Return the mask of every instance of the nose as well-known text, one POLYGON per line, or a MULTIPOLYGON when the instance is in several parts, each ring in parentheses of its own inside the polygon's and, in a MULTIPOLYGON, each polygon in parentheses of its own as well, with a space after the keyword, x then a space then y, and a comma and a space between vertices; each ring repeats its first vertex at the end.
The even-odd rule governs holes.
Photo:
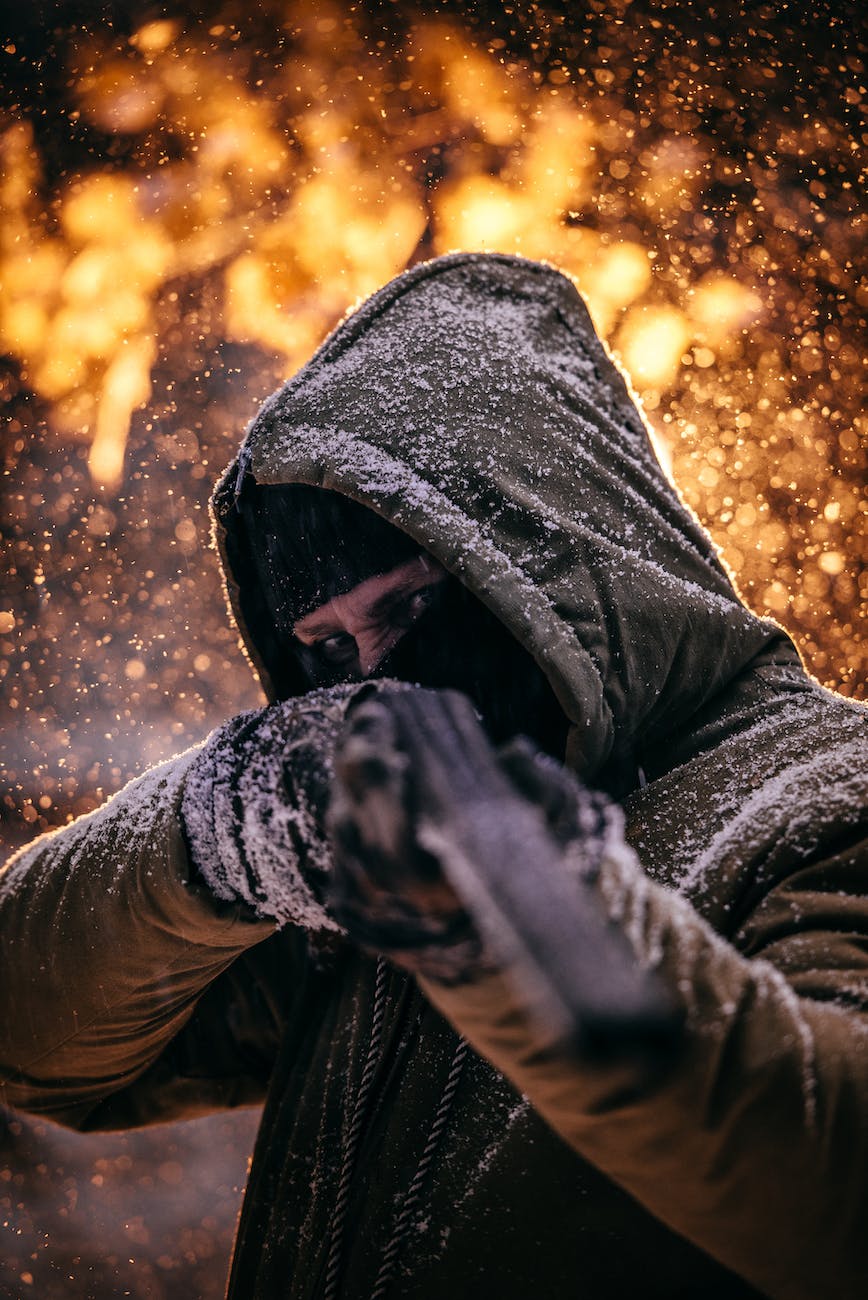
POLYGON ((398 629, 391 629, 385 633, 380 630, 365 631, 357 630, 355 634, 359 665, 363 677, 370 675, 381 661, 397 643, 401 639, 402 631, 398 629))

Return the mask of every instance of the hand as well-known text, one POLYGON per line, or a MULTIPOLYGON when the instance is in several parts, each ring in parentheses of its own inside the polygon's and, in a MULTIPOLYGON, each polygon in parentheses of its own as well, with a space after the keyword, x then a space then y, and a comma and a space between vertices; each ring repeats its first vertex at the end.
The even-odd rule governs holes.
POLYGON ((452 790, 441 790, 442 776, 463 755, 462 739, 481 730, 468 701, 456 693, 415 690, 402 694, 406 707, 382 707, 382 697, 362 692, 354 703, 335 753, 335 771, 328 821, 335 860, 327 902, 334 918, 362 946, 385 954, 405 968, 448 980, 481 961, 481 945, 470 918, 444 874, 438 859, 421 845, 419 833, 427 818, 443 812, 452 790))
POLYGON ((497 852, 511 856, 528 836, 547 839, 548 856, 583 834, 589 839, 598 819, 592 795, 581 790, 568 772, 520 738, 498 752, 492 748, 469 701, 457 692, 416 689, 399 695, 358 695, 348 711, 347 722, 336 749, 334 783, 328 821, 335 858, 327 903, 333 915, 360 945, 384 953, 407 969, 452 983, 490 966, 478 929, 443 868, 446 860, 454 867, 460 855, 497 852))
POLYGON ((624 930, 616 923, 596 882, 603 861, 629 852, 623 842, 620 812, 605 796, 587 790, 570 773, 519 739, 498 753, 491 747, 468 699, 455 692, 414 689, 403 694, 357 695, 336 749, 333 791, 328 817, 334 860, 327 902, 352 939, 426 978, 455 985, 490 970, 504 969, 521 1001, 553 1037, 569 1042, 586 1057, 667 1053, 680 1035, 681 1016, 656 973, 643 968, 624 930))
POLYGON ((359 692, 408 690, 402 684, 382 682, 372 686, 346 685, 321 690, 233 718, 211 735, 187 774, 180 816, 197 875, 219 899, 244 905, 257 916, 315 931, 339 930, 324 901, 332 860, 324 823, 330 786, 332 756, 349 704, 359 692))

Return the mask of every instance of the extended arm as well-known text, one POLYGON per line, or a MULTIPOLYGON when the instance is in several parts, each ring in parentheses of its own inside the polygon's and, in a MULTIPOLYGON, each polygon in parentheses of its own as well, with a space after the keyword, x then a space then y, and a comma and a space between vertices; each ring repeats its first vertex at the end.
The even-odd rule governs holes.
POLYGON ((143 775, 94 813, 44 837, 11 861, 0 878, 0 927, 3 937, 0 982, 0 1100, 78 1127, 127 1125, 261 1099, 300 950, 290 931, 328 922, 317 902, 317 877, 325 850, 317 810, 330 750, 352 690, 342 689, 239 716, 221 728, 203 745, 143 775), (277 948, 257 949, 283 925, 277 948))
POLYGON ((199 754, 193 750, 154 769, 126 787, 104 807, 61 830, 45 836, 10 862, 1 878, 0 897, 3 955, 0 1072, 3 1102, 76 1124, 110 1092, 117 1092, 143 1072, 187 1022, 202 991, 237 957, 274 928, 249 916, 239 905, 220 906, 206 887, 192 883, 178 814, 185 781, 199 754))
MULTIPOLYGON (((597 863, 585 862, 611 922, 628 938, 639 966, 655 969, 686 1016, 681 1048, 664 1070, 650 1068, 640 1055, 604 1062, 583 1059, 538 1015, 522 989, 522 972, 507 961, 478 960, 450 969, 446 955, 433 965, 423 948, 396 937, 393 956, 418 974, 427 996, 476 1049, 506 1075, 563 1138, 666 1223, 771 1296, 807 1300, 826 1294, 852 1298, 864 1296, 868 1265, 863 1229, 868 1195, 865 1107, 868 1100, 868 1018, 865 1014, 868 914, 864 899, 868 864, 856 821, 843 829, 839 819, 836 832, 779 850, 773 873, 769 859, 743 863, 742 874, 757 896, 732 942, 713 929, 683 896, 650 880, 623 839, 599 841, 597 863)), ((447 876, 452 816, 447 796, 434 811, 422 766, 422 788, 404 792, 402 806, 439 828, 434 838, 417 822, 403 828, 404 843, 413 833, 429 852, 438 843, 447 876)), ((376 828, 390 824, 381 806, 377 820, 364 812, 364 781, 338 800, 338 816, 356 824, 381 856, 388 846, 376 828)), ((376 890, 360 900, 358 877, 367 846, 356 840, 356 860, 337 877, 351 904, 343 912, 352 933, 354 910, 382 909, 376 890)), ((424 917, 432 872, 429 860, 426 875, 403 891, 424 917)), ((509 825, 511 798, 478 809, 490 824, 509 825)), ((426 744, 457 730, 452 710, 440 729, 425 718, 426 744)), ((517 835, 514 869, 533 873, 517 835)), ((456 800, 474 802, 466 780, 453 793, 456 800)), ((576 785, 577 825, 589 797, 576 785)), ((539 891, 547 888, 545 877, 533 876, 539 891)), ((574 855, 563 849, 563 871, 574 855)))

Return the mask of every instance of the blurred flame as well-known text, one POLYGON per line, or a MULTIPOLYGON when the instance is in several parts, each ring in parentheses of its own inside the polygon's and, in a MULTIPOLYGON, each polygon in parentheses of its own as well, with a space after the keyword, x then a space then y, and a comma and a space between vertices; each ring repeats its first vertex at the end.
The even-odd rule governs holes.
POLYGON ((690 340, 691 333, 687 319, 683 313, 674 307, 641 307, 630 311, 618 336, 618 347, 624 364, 636 388, 662 388, 671 381, 679 368, 680 360, 690 340))
POLYGON ((718 274, 703 277, 689 295, 690 313, 701 337, 714 347, 758 317, 762 309, 762 304, 757 294, 743 284, 729 277, 718 274))
POLYGON ((91 474, 96 483, 114 489, 122 482, 124 457, 130 418, 136 408, 148 401, 151 391, 150 373, 156 353, 155 341, 151 338, 143 337, 129 343, 114 357, 105 374, 102 385, 94 438, 90 449, 88 461, 91 474))
POLYGON ((653 213, 664 216, 677 207, 695 208, 697 196, 702 187, 706 159, 700 142, 678 135, 664 138, 656 148, 643 154, 640 160, 645 168, 645 175, 637 189, 641 200, 653 213))
MULTIPOLYGON (((600 123, 576 109, 569 86, 559 85, 539 99, 529 72, 485 55, 456 27, 438 19, 418 24, 406 46, 420 111, 392 118, 388 92, 362 75, 346 76, 339 59, 358 59, 358 40, 335 6, 294 5, 301 58, 286 66, 285 103, 253 92, 235 72, 232 47, 202 48, 184 37, 177 21, 145 22, 124 45, 92 42, 75 84, 83 115, 106 132, 143 135, 142 150, 152 149, 150 131, 171 129, 178 148, 146 159, 138 174, 94 171, 70 176, 59 194, 59 234, 47 236, 34 209, 40 181, 30 128, 20 125, 8 131, 4 147, 19 163, 2 194, 2 216, 18 238, 4 240, 2 269, 9 288, 2 335, 38 391, 54 403, 58 428, 92 430, 91 470, 104 485, 120 483, 128 418, 148 390, 143 368, 153 353, 156 297, 169 279, 223 265, 223 328, 228 337, 259 343, 297 366, 311 352, 328 321, 404 268, 429 225, 435 253, 458 247, 507 251, 554 261, 577 276, 599 329, 610 333, 621 312, 649 292, 651 271, 647 252, 634 239, 609 243, 604 234, 564 219, 592 198, 600 123), (400 163, 403 147, 431 147, 466 129, 478 131, 481 146, 463 151, 460 165, 424 194, 400 163), (495 175, 484 148, 504 152, 495 175), (337 68, 344 92, 330 95, 337 68)), ((618 339, 635 383, 660 387, 671 379, 684 343, 676 309, 628 319, 618 339)), ((697 151, 688 143, 656 159, 652 188, 658 202, 697 151)), ((721 286, 708 285, 695 298, 697 321, 735 319, 743 307, 728 301, 720 311, 721 286)))
POLYGON ((651 283, 651 267, 647 253, 640 245, 626 241, 602 251, 589 267, 580 272, 578 278, 597 329, 606 336, 610 333, 618 311, 643 295, 651 283))
POLYGON ((154 20, 143 25, 130 39, 130 44, 136 48, 148 54, 155 54, 167 48, 177 37, 179 29, 179 24, 171 20, 154 20))
POLYGON ((507 146, 517 140, 522 130, 522 114, 517 104, 513 80, 501 65, 471 45, 450 24, 430 23, 422 27, 422 35, 414 42, 422 68, 437 84, 451 117, 473 122, 486 140, 495 145, 507 146))
POLYGON ((144 131, 158 120, 166 98, 165 89, 155 77, 143 77, 135 66, 118 60, 112 60, 82 80, 79 87, 80 99, 86 116, 95 124, 108 133, 133 134, 144 131))
MULTIPOLYGON (((3 541, 16 574, 0 622, 4 706, 19 725, 34 710, 76 716, 75 745, 61 727, 29 730, 32 757, 8 769, 11 791, 30 784, 59 809, 94 807, 98 782, 121 783, 123 763, 97 773, 80 729, 96 714, 92 694, 112 717, 97 728, 96 750, 161 700, 163 741, 135 734, 135 763, 166 754, 164 735, 192 740, 218 711, 253 704, 236 674, 219 601, 209 602, 208 569, 187 561, 200 548, 205 490, 257 394, 308 357, 327 330, 353 304, 418 258, 465 247, 509 252, 552 262, 576 280, 599 332, 615 350, 649 421, 655 451, 715 539, 756 609, 784 617, 822 681, 859 695, 863 428, 854 144, 833 108, 825 121, 728 126, 733 87, 722 83, 717 55, 684 74, 691 52, 670 50, 639 23, 609 23, 611 45, 575 36, 571 66, 555 66, 541 26, 521 53, 460 23, 398 5, 394 23, 374 31, 361 9, 338 0, 283 0, 271 15, 248 5, 244 25, 222 4, 223 17, 151 15, 127 38, 104 23, 52 30, 57 55, 68 57, 63 79, 77 147, 44 168, 39 151, 52 116, 0 124, 0 346, 13 363, 8 447, 17 489, 8 496, 14 527, 3 541), (127 457, 131 416, 149 401, 147 448, 127 457), (105 492, 96 503, 82 481, 82 463, 105 492), (158 349, 166 389, 150 396, 158 349), (32 391, 39 416, 19 419, 32 391)), ((38 795, 15 800, 28 824, 43 820, 38 795)))
POLYGON ((484 176, 471 176, 450 187, 445 187, 437 199, 439 243, 443 249, 459 248, 527 254, 526 241, 532 234, 535 211, 533 198, 495 178, 484 176))
MULTIPOLYGON (((724 157, 661 67, 652 99, 662 113, 644 122, 607 48, 603 66, 571 70, 510 57, 502 40, 486 47, 455 22, 423 15, 392 46, 365 36, 351 9, 329 0, 286 0, 281 53, 266 61, 232 23, 152 18, 128 37, 82 28, 68 38, 70 91, 85 124, 120 141, 112 162, 70 169, 47 196, 33 129, 21 119, 0 134, 0 345, 19 362, 25 383, 47 401, 56 438, 91 441, 89 464, 94 480, 114 490, 122 485, 130 416, 148 397, 155 350, 178 282, 208 283, 208 325, 177 313, 180 329, 259 346, 285 366, 298 367, 348 305, 396 275, 416 256, 465 248, 516 253, 554 263, 576 278, 598 330, 613 345, 654 426, 655 446, 691 503, 715 521, 734 567, 760 556, 789 557, 773 583, 760 576, 756 599, 808 621, 811 606, 785 594, 807 566, 818 594, 853 601, 857 588, 841 532, 855 525, 858 505, 845 481, 827 473, 829 460, 858 456, 859 430, 844 429, 834 386, 855 381, 859 352, 837 327, 817 323, 790 340, 767 319, 781 262, 794 257, 808 216, 796 189, 776 191, 777 154, 831 150, 837 139, 828 124, 780 131, 751 178, 758 207, 718 218, 712 188, 730 175, 745 183, 750 152, 724 157), (832 394, 813 403, 793 387, 800 376, 832 394), (802 540, 790 546, 786 509, 802 531, 802 540), (765 487, 778 494, 777 518, 771 517, 765 487), (770 212, 761 238, 757 213, 770 212)), ((804 258, 805 310, 814 286, 849 284, 848 241, 829 224, 804 258)), ((717 93, 698 77, 691 93, 717 93)))
POLYGON ((339 158, 326 171, 299 187, 284 217, 269 224, 254 249, 231 261, 226 270, 226 329, 230 336, 244 340, 254 337, 298 364, 311 352, 321 334, 324 311, 339 315, 349 302, 373 291, 405 267, 426 226, 426 214, 410 187, 397 185, 384 194, 375 174, 355 169, 339 158), (322 283, 322 267, 328 267, 329 281, 322 283))

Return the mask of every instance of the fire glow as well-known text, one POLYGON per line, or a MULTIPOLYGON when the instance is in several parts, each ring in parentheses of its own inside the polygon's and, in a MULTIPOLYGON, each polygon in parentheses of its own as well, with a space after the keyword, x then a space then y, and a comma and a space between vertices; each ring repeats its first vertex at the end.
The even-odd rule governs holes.
MULTIPOLYGON (((68 31, 58 51, 68 129, 95 143, 66 166, 49 168, 37 114, 13 111, 3 125, 0 206, 1 341, 16 375, 5 391, 13 415, 4 530, 8 576, 0 606, 0 644, 10 727, 43 727, 11 750, 5 811, 35 829, 96 801, 142 764, 201 736, 212 722, 255 700, 223 616, 203 510, 208 488, 263 393, 304 361, 346 308, 416 260, 460 247, 504 251, 552 261, 574 276, 649 414, 660 457, 713 534, 752 605, 786 622, 820 680, 860 695, 864 649, 856 621, 861 473, 858 301, 853 260, 859 247, 855 142, 839 119, 788 110, 785 66, 746 57, 739 86, 714 34, 676 44, 658 27, 630 28, 615 3, 608 23, 564 52, 568 24, 536 7, 502 35, 401 5, 388 35, 359 8, 300 2, 267 5, 246 23, 229 3, 220 19, 160 18, 123 33, 92 23, 68 31), (732 123, 759 96, 752 136, 741 138, 732 123), (239 349, 228 400, 228 369, 208 360, 239 349), (179 392, 196 373, 195 396, 179 392), (156 734, 142 741, 144 717, 156 734)), ((858 109, 861 59, 835 72, 858 109)))

